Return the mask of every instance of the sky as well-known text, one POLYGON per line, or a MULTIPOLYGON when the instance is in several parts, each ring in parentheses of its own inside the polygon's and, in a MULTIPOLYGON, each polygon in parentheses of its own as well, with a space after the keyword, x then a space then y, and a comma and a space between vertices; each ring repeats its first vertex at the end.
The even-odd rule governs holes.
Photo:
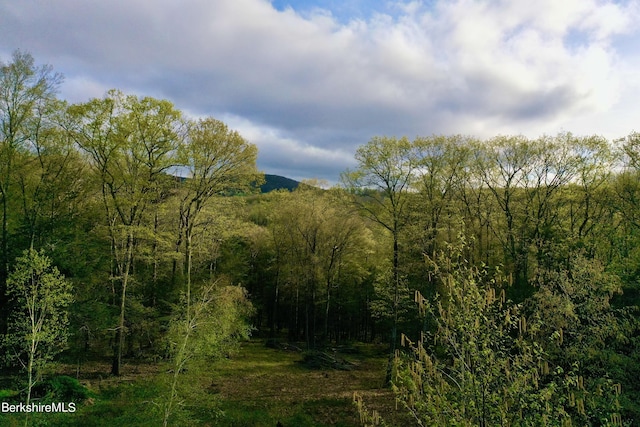
POLYGON ((532 138, 568 131, 578 135, 600 135, 612 140, 640 130, 640 0, 431 0, 427 1, 341 0, 0 0, 0 60, 7 62, 16 48, 31 53, 38 64, 50 64, 65 77, 59 96, 71 102, 85 102, 113 88, 137 95, 168 99, 191 118, 211 116, 223 121, 259 148, 258 166, 263 172, 298 179, 320 179, 336 184, 342 171, 356 167, 354 151, 375 136, 408 137, 461 134, 487 139, 497 135, 524 135, 532 138))

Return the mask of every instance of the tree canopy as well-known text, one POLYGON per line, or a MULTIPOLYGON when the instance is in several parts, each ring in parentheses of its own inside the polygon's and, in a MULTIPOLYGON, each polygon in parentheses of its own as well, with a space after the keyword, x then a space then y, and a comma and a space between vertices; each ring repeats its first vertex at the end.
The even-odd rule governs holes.
MULTIPOLYGON (((215 117, 190 118, 168 100, 130 95, 114 88, 101 97, 72 105, 56 97, 62 78, 49 66, 38 66, 29 54, 16 52, 9 63, 0 66, 0 197, 2 224, 0 247, 0 327, 4 367, 26 392, 11 398, 32 401, 29 389, 45 374, 42 366, 81 373, 85 363, 111 360, 110 374, 121 376, 131 372, 133 364, 151 367, 160 391, 152 400, 157 423, 179 423, 191 416, 204 424, 212 421, 204 412, 182 404, 187 393, 206 386, 183 380, 190 370, 205 378, 207 362, 229 358, 238 341, 253 333, 275 347, 281 342, 324 358, 357 342, 386 346, 388 383, 414 422, 422 425, 621 425, 639 418, 640 375, 638 306, 640 298, 640 142, 635 132, 613 142, 596 135, 578 136, 568 132, 531 138, 521 135, 499 135, 485 140, 461 134, 408 137, 376 136, 355 151, 355 167, 343 173, 340 185, 332 188, 310 180, 288 190, 259 193, 264 175, 257 169, 258 147, 215 117)), ((381 419, 367 416, 362 398, 356 399, 365 421, 381 419)))

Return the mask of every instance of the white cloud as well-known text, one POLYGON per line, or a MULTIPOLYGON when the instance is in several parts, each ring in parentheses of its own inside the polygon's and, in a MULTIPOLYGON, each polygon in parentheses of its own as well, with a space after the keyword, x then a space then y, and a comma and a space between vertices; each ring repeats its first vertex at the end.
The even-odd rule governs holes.
POLYGON ((379 11, 339 20, 328 10, 308 8, 300 13, 290 8, 278 12, 268 0, 153 0, 115 0, 104 2, 25 0, 0 4, 0 53, 19 47, 32 52, 38 61, 51 63, 68 76, 63 92, 75 100, 85 94, 87 98, 112 87, 168 98, 193 114, 235 117, 266 151, 263 167, 305 166, 296 170, 325 178, 347 163, 357 145, 378 134, 414 136, 435 133, 473 133, 484 138, 498 133, 551 133, 562 128, 578 133, 629 132, 634 124, 622 121, 640 95, 633 55, 640 46, 635 24, 640 16, 640 8, 636 1, 578 0, 513 1, 509 0, 405 1, 386 6, 393 16, 379 11), (571 124, 581 125, 582 129, 564 127, 571 124))
POLYGON ((299 180, 313 178, 326 179, 332 183, 335 183, 340 173, 349 167, 353 167, 355 162, 351 153, 343 149, 328 149, 308 144, 291 136, 287 136, 282 130, 254 123, 245 118, 232 115, 221 115, 220 119, 236 130, 248 141, 256 145, 259 149, 260 156, 259 167, 267 166, 271 169, 271 173, 286 175, 291 178, 299 180), (326 171, 315 176, 313 171, 326 171))
POLYGON ((92 79, 88 76, 74 76, 66 79, 62 88, 61 95, 70 102, 75 103, 85 102, 91 98, 102 98, 110 88, 105 86, 99 82, 92 79))

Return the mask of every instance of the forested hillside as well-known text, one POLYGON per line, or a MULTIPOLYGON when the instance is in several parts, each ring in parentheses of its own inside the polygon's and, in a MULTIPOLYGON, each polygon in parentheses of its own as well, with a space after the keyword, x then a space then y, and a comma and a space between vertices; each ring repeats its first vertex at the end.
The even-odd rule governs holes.
MULTIPOLYGON (((223 364, 249 336, 265 339, 270 345, 303 350, 309 361, 361 343, 388 345, 385 377, 404 413, 419 425, 636 425, 640 419, 640 341, 637 306, 640 300, 640 137, 636 132, 615 141, 565 132, 533 139, 517 135, 499 135, 485 141, 469 136, 375 137, 357 149, 355 169, 343 172, 341 184, 326 191, 307 184, 295 189, 258 193, 264 176, 256 169, 257 147, 216 118, 189 119, 169 101, 110 91, 100 98, 72 105, 56 97, 63 77, 18 51, 0 70, 0 295, 2 372, 0 398, 11 405, 75 400, 78 410, 65 418, 68 425, 106 396, 93 392, 85 374, 89 366, 105 367, 99 378, 146 370, 154 385, 154 396, 142 410, 150 425, 213 425, 214 409, 183 404, 200 390, 198 381, 216 363, 223 364), (62 394, 55 385, 68 370, 76 371, 75 394, 62 394)), ((368 410, 368 399, 355 393, 353 409, 367 426, 391 423, 389 415, 368 410)), ((44 414, 0 414, 1 423, 40 422, 44 414)))
POLYGON ((266 174, 264 176, 264 183, 260 187, 261 192, 266 193, 276 190, 282 189, 293 190, 297 188, 299 184, 297 181, 284 177, 276 175, 266 174))

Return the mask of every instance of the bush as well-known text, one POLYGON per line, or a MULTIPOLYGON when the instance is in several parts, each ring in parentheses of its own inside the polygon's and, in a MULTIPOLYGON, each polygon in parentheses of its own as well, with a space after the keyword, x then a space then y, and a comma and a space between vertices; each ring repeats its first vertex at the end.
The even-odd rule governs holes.
POLYGON ((0 400, 5 401, 9 400, 19 394, 19 392, 13 390, 7 389, 0 389, 0 400))
POLYGON ((85 400, 91 396, 91 392, 76 379, 68 376, 61 375, 46 380, 34 387, 33 394, 36 397, 41 397, 48 400, 69 402, 72 401, 76 402, 85 400))

